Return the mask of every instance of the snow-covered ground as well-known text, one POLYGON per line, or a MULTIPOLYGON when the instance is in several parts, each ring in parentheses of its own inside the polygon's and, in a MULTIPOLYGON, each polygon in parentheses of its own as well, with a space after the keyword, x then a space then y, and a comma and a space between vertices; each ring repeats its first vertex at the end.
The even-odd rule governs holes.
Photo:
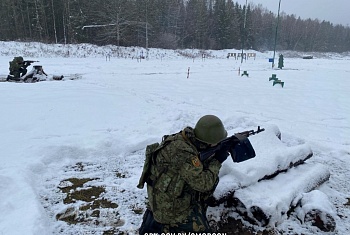
MULTIPOLYGON (((307 143, 315 155, 308 161, 312 164, 319 163, 327 167, 331 174, 330 180, 319 188, 328 198, 336 214, 336 235, 350 234, 349 182, 350 172, 350 55, 317 54, 312 60, 304 60, 294 55, 289 57, 286 51, 283 70, 273 70, 268 60, 272 53, 257 53, 257 58, 248 60, 242 64, 232 58, 226 59, 227 52, 240 52, 234 50, 212 51, 209 59, 181 57, 178 52, 169 50, 151 49, 149 59, 139 62, 135 57, 146 52, 140 48, 115 50, 111 47, 97 47, 86 45, 68 46, 27 43, 0 42, 0 74, 8 74, 8 63, 15 56, 21 55, 30 60, 39 60, 46 73, 58 75, 82 74, 82 79, 33 83, 0 82, 1 115, 0 140, 1 144, 0 167, 0 235, 99 234, 114 227, 129 234, 135 234, 141 222, 146 192, 136 188, 143 164, 145 145, 160 141, 163 135, 177 132, 187 126, 194 126, 198 119, 205 114, 214 114, 221 118, 231 135, 237 132, 262 127, 279 126, 284 144, 291 146, 307 143), (81 223, 69 225, 65 222, 56 220, 56 215, 67 210, 70 205, 62 203, 66 195, 58 188, 71 185, 70 178, 89 178, 88 186, 102 186, 105 190, 103 197, 118 205, 115 209, 101 210, 102 223, 81 223), (285 83, 283 88, 278 85, 273 86, 269 78, 273 73, 285 83), (248 71, 250 78, 238 75, 239 69, 248 71)), ((323 234, 288 218, 276 227, 282 231, 292 228, 295 234, 323 234)), ((73 207, 83 206, 83 202, 76 202, 73 207)), ((265 148, 275 148, 266 142, 265 148)), ((186 53, 196 53, 193 49, 186 53)), ((226 165, 235 163, 226 161, 226 165)), ((275 197, 272 193, 266 197, 275 197)))

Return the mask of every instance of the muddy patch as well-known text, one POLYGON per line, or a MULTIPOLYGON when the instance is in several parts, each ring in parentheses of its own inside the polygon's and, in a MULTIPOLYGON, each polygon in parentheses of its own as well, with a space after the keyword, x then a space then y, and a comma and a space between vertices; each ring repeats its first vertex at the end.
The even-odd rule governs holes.
MULTIPOLYGON (((101 186, 93 186, 88 184, 100 179, 98 178, 69 178, 61 181, 58 187, 66 196, 63 200, 63 203, 67 206, 65 210, 56 214, 56 219, 63 221, 69 224, 76 224, 101 225, 101 226, 106 225, 106 221, 114 221, 107 226, 119 227, 123 225, 124 221, 119 218, 118 208, 118 204, 114 203, 102 196, 106 191, 105 187, 101 186)), ((107 231, 117 231, 113 229, 107 231)))
MULTIPOLYGON (((72 165, 66 165, 56 169, 53 175, 51 171, 47 176, 43 176, 42 188, 40 194, 42 203, 47 212, 53 220, 58 222, 54 234, 57 235, 103 234, 101 235, 118 234, 128 234, 123 227, 128 219, 124 217, 126 213, 136 216, 137 221, 141 221, 143 210, 143 203, 135 203, 129 202, 131 192, 129 192, 123 182, 129 177, 127 172, 123 169, 118 168, 118 164, 112 165, 102 161, 98 163, 92 162, 78 162, 72 165)), ((134 230, 138 229, 138 225, 134 225, 134 230)))

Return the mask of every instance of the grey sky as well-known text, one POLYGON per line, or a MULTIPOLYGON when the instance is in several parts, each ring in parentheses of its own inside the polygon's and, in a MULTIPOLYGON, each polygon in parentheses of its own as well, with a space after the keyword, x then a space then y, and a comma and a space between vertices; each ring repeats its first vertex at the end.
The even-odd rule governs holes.
MULTIPOLYGON (((350 26, 350 0, 281 0, 281 12, 284 12, 288 14, 294 14, 298 17, 299 16, 303 19, 309 18, 314 19, 325 20, 335 24, 341 24, 345 26, 350 26)), ((256 5, 261 4, 268 9, 277 14, 278 8, 279 0, 247 0, 248 4, 252 3, 256 5)), ((246 2, 246 0, 234 0, 243 6, 246 2)))

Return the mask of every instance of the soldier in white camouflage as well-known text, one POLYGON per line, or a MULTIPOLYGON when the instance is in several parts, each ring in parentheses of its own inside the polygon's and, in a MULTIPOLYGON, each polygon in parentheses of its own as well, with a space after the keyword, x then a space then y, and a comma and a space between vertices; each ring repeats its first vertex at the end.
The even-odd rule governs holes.
POLYGON ((160 233, 211 232, 206 216, 207 200, 213 193, 219 180, 218 174, 221 167, 222 162, 226 160, 228 156, 228 152, 219 152, 202 163, 199 158, 199 152, 204 150, 218 143, 227 137, 227 133, 220 119, 213 115, 206 115, 199 119, 194 129, 188 126, 179 133, 163 137, 161 144, 156 143, 146 147, 146 159, 142 175, 138 187, 143 188, 144 183, 147 183, 148 204, 139 233, 142 235, 146 233, 160 233))

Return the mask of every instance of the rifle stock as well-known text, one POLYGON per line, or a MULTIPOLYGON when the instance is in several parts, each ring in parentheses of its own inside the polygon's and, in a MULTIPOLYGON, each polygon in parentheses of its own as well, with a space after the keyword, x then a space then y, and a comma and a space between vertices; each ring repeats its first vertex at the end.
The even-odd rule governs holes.
POLYGON ((240 132, 233 135, 225 139, 220 142, 215 146, 209 148, 199 153, 199 157, 202 162, 205 161, 216 154, 219 151, 225 151, 229 152, 234 162, 241 162, 249 159, 255 157, 255 152, 248 138, 249 136, 257 134, 265 130, 266 129, 258 127, 257 131, 252 130, 240 132))

